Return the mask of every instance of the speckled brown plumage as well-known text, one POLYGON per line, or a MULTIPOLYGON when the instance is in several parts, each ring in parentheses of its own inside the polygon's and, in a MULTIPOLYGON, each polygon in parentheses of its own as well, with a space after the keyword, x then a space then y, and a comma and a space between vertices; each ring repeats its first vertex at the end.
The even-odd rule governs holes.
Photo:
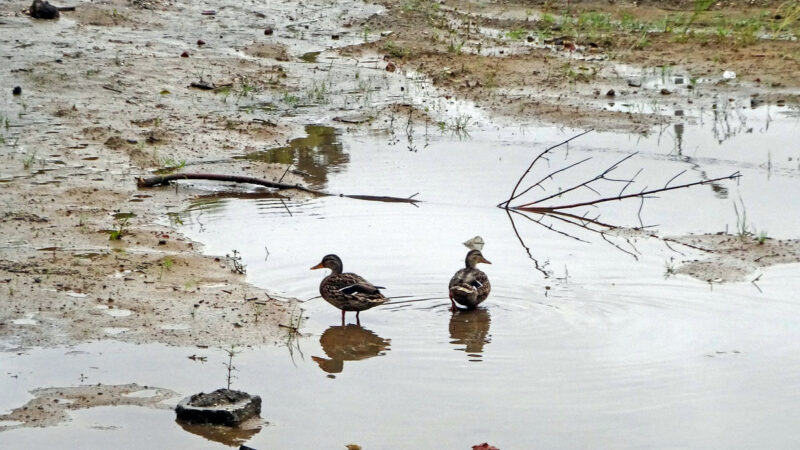
POLYGON ((382 304, 388 301, 380 292, 381 287, 377 287, 367 281, 362 277, 353 273, 342 273, 343 267, 341 259, 337 256, 331 254, 324 257, 321 262, 311 269, 327 268, 332 270, 331 274, 324 278, 320 284, 320 294, 326 301, 342 311, 342 321, 346 311, 357 311, 357 320, 359 311, 366 310, 382 304))
POLYGON ((466 267, 457 271, 450 281, 449 286, 449 294, 452 304, 453 309, 456 309, 455 303, 465 306, 469 309, 473 309, 487 298, 491 290, 491 285, 487 275, 476 267, 477 263, 492 264, 485 259, 479 250, 471 250, 467 255, 465 261, 466 267))

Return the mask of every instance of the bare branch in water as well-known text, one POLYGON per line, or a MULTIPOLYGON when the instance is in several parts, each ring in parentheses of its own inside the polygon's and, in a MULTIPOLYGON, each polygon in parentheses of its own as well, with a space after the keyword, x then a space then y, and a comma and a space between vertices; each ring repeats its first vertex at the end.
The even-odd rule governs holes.
POLYGON ((218 174, 184 173, 179 173, 161 176, 156 176, 145 178, 141 177, 136 181, 139 188, 153 187, 160 185, 167 184, 172 181, 185 180, 206 180, 257 185, 281 190, 292 189, 298 190, 320 196, 335 196, 344 197, 361 200, 373 201, 407 203, 414 204, 421 201, 413 198, 416 194, 406 198, 387 196, 335 194, 302 186, 298 184, 289 184, 278 182, 273 182, 253 177, 218 174))

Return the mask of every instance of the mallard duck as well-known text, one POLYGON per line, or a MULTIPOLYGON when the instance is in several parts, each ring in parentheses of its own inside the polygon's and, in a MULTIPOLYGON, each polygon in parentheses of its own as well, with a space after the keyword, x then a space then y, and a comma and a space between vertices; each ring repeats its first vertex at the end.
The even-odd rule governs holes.
POLYGON ((470 309, 473 309, 487 298, 491 289, 491 285, 486 274, 475 267, 479 263, 491 264, 492 263, 485 259, 479 250, 470 250, 467 254, 465 261, 466 268, 459 269, 451 279, 449 285, 449 294, 453 310, 456 310, 456 302, 470 309))
POLYGON ((343 273, 343 265, 341 260, 336 254, 330 254, 323 257, 322 262, 310 268, 311 270, 327 268, 333 271, 320 282, 320 294, 326 301, 342 311, 342 322, 344 322, 346 311, 356 311, 356 318, 359 322, 359 312, 382 304, 388 301, 379 291, 382 287, 373 285, 357 274, 351 273, 343 273))

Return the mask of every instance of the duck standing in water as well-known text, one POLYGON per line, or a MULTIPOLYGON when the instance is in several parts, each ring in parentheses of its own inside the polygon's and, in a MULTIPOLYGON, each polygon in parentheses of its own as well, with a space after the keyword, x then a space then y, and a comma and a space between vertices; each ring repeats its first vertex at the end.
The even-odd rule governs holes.
POLYGON ((326 301, 342 311, 342 321, 344 325, 345 311, 356 311, 357 321, 360 325, 359 312, 385 303, 389 300, 383 296, 379 290, 384 288, 373 285, 357 274, 351 273, 343 273, 343 265, 341 260, 336 254, 330 254, 323 257, 321 262, 315 266, 311 267, 311 270, 326 268, 330 269, 331 273, 323 279, 320 285, 320 294, 326 301))
POLYGON ((457 310, 456 303, 464 306, 468 309, 473 309, 487 298, 491 289, 491 285, 486 274, 475 267, 479 263, 491 264, 492 263, 485 259, 479 250, 470 250, 467 255, 465 261, 466 268, 459 269, 451 279, 449 285, 449 295, 453 310, 457 310))

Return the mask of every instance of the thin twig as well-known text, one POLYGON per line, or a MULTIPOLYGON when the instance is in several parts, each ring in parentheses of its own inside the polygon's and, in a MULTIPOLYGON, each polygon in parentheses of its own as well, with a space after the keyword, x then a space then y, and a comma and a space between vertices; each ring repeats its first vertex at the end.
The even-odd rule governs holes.
POLYGON ((686 188, 699 185, 703 185, 727 179, 737 179, 742 176, 738 171, 730 175, 722 177, 690 183, 670 187, 651 190, 638 193, 606 198, 571 204, 545 207, 514 207, 514 209, 537 213, 546 212, 550 212, 554 210, 558 210, 574 208, 582 206, 593 205, 604 202, 622 200, 637 197, 645 197, 651 194, 673 190, 686 188))
MULTIPOLYGON (((604 176, 618 168, 620 164, 639 153, 635 152, 624 157, 608 168, 600 174, 589 180, 579 184, 563 190, 561 190, 557 193, 526 204, 520 205, 516 208, 521 208, 540 203, 553 198, 562 196, 567 193, 580 188, 588 186, 589 184, 602 179, 606 179, 604 176)), ((608 180, 611 181, 627 182, 631 180, 608 180)))
POLYGON ((568 143, 573 140, 586 134, 594 130, 591 129, 590 128, 589 130, 574 136, 568 139, 550 147, 546 149, 542 152, 534 159, 526 170, 518 180, 509 197, 509 199, 497 205, 499 207, 503 206, 508 207, 509 204, 515 197, 516 192, 525 176, 529 173, 538 160, 542 158, 546 154, 552 150, 568 143))

